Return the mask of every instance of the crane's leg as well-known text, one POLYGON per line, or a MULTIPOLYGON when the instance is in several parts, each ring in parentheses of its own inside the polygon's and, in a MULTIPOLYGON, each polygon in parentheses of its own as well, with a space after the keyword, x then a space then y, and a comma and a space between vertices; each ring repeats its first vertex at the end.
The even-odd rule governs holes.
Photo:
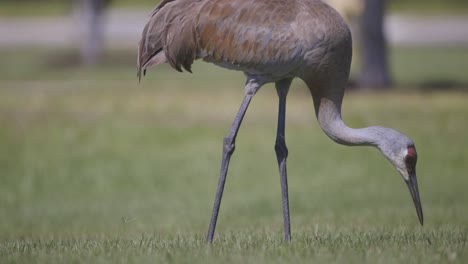
POLYGON ((292 79, 285 79, 280 81, 276 82, 276 87, 279 98, 278 124, 276 141, 275 145, 275 149, 277 157, 279 169, 282 195, 283 214, 284 222, 284 241, 290 241, 291 239, 289 205, 288 191, 287 172, 286 161, 288 154, 288 150, 285 141, 285 121, 286 103, 286 99, 292 79))
POLYGON ((212 242, 215 230, 218 215, 222 197, 227 173, 230 159, 234 151, 235 147, 235 141, 238 131, 243 119, 250 102, 252 98, 261 86, 262 84, 257 81, 257 80, 249 78, 247 81, 245 88, 245 95, 242 104, 232 125, 226 137, 224 138, 222 160, 220 174, 214 205, 210 224, 206 240, 208 242, 212 242))

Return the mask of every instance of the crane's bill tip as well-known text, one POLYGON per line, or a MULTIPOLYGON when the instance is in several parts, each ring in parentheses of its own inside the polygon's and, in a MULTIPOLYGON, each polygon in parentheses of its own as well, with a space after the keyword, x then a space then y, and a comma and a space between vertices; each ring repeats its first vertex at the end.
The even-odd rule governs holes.
POLYGON ((423 211, 420 197, 418 185, 416 176, 415 175, 411 175, 408 180, 404 179, 407 185, 409 190, 415 207, 419 222, 420 222, 421 226, 423 226, 424 220, 423 211))
POLYGON ((424 219, 423 214, 422 207, 423 206, 419 205, 419 210, 417 207, 417 213, 420 225, 423 226, 424 226, 424 219))

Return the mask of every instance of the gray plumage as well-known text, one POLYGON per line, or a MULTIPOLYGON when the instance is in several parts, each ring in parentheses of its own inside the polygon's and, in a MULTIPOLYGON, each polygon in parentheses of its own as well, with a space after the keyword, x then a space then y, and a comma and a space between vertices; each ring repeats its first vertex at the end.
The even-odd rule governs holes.
POLYGON ((351 35, 348 27, 340 15, 332 8, 320 0, 163 0, 152 13, 149 21, 144 28, 138 51, 137 65, 139 78, 149 67, 167 62, 175 69, 191 71, 191 66, 194 60, 199 59, 230 69, 242 71, 247 75, 244 100, 223 145, 223 155, 219 182, 212 216, 206 241, 212 242, 230 158, 235 149, 235 139, 245 113, 253 96, 266 83, 275 82, 279 98, 278 130, 275 146, 280 173, 282 194, 285 240, 291 240, 288 196, 286 161, 288 153, 284 136, 286 98, 292 79, 298 77, 306 83, 312 95, 317 118, 322 129, 335 142, 345 145, 365 145, 377 147, 399 172, 407 184, 413 199, 419 219, 422 225, 423 218, 415 172, 417 154, 412 140, 397 131, 382 127, 373 127, 354 129, 346 126, 341 117, 341 108, 344 91, 349 75, 352 53, 351 35))

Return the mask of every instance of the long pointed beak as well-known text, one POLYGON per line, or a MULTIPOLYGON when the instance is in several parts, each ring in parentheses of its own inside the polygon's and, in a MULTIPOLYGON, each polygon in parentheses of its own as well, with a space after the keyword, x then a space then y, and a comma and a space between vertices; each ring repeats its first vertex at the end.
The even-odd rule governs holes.
POLYGON ((407 185, 413 200, 418 217, 420 224, 423 225, 424 220, 423 216, 423 212, 420 198, 417 180, 416 175, 410 175, 409 179, 408 180, 404 179, 407 185))

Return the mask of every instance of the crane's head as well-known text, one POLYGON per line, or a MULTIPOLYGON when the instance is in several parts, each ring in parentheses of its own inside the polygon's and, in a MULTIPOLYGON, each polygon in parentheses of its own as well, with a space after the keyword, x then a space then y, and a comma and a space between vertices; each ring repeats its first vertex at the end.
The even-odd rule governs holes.
POLYGON ((378 147, 386 158, 393 164, 403 178, 408 187, 413 200, 419 221, 423 226, 423 212, 419 192, 416 174, 417 152, 413 141, 401 133, 394 131, 388 131, 386 136, 387 140, 381 144, 378 144, 378 147))

